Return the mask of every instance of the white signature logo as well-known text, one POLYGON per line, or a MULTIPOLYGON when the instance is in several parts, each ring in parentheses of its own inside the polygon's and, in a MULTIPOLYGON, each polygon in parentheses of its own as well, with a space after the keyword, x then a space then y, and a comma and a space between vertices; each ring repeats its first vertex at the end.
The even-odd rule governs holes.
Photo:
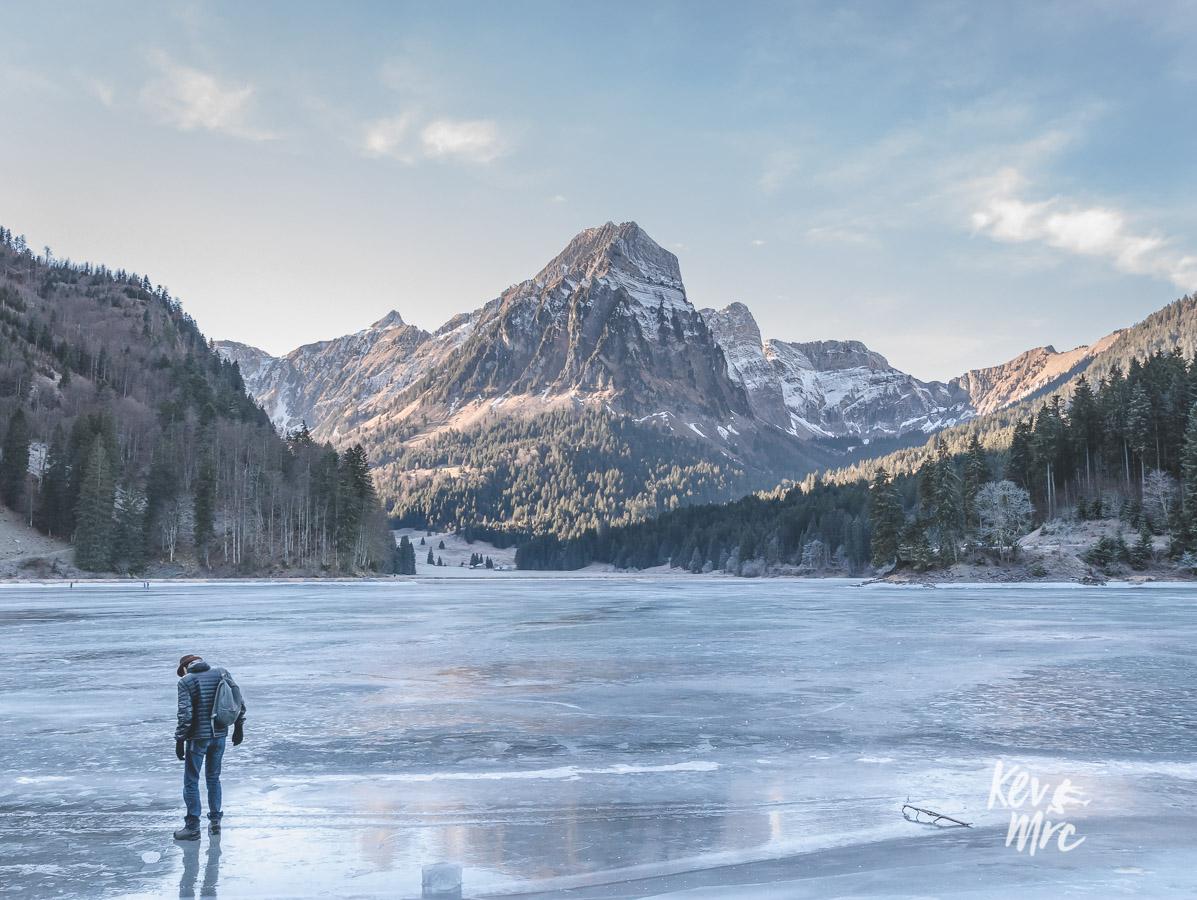
POLYGON ((1007 848, 1015 844, 1018 852, 1027 851, 1030 856, 1054 842, 1059 852, 1069 852, 1082 844, 1086 838, 1078 835, 1075 826, 1063 818, 1070 806, 1088 806, 1090 799, 1067 778, 1053 786, 1050 782, 1042 781, 1018 764, 1007 767, 1001 759, 995 763, 988 802, 988 809, 999 807, 1010 810, 1010 822, 1006 839, 1007 848))

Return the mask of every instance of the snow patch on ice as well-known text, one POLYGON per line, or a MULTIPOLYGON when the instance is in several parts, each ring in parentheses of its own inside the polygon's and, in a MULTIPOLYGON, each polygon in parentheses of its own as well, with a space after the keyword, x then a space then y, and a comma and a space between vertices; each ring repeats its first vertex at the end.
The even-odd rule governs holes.
POLYGON ((668 764, 651 765, 619 764, 605 767, 587 768, 572 765, 544 769, 484 772, 460 772, 444 771, 421 773, 381 773, 359 774, 307 775, 301 777, 282 777, 274 779, 279 784, 309 784, 314 781, 329 782, 385 781, 407 783, 422 783, 440 781, 564 780, 576 779, 586 776, 656 774, 680 772, 711 772, 720 768, 718 763, 711 761, 690 761, 668 764))

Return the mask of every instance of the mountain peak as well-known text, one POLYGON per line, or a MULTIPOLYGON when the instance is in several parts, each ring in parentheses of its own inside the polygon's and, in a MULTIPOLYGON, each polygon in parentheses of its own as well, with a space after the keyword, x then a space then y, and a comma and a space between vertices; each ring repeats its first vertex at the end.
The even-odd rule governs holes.
POLYGON ((393 309, 370 326, 375 330, 381 330, 389 328, 402 326, 406 324, 398 311, 393 309))
POLYGON ((535 281, 546 284, 565 279, 583 280, 601 277, 610 272, 655 284, 681 288, 680 266, 675 255, 661 247, 634 220, 617 224, 611 222, 579 232, 566 246, 536 277, 535 281))
POLYGON ((759 347, 762 343, 761 333, 758 324, 749 308, 741 301, 733 301, 721 309, 705 308, 699 312, 715 334, 718 341, 722 344, 726 341, 746 341, 759 347))
MULTIPOLYGON (((836 371, 852 369, 864 369, 882 372, 896 372, 883 355, 868 348, 863 342, 856 340, 824 340, 807 342, 787 342, 790 346, 799 350, 807 357, 814 368, 819 371, 836 371)), ((770 345, 784 342, 770 341, 770 345)))

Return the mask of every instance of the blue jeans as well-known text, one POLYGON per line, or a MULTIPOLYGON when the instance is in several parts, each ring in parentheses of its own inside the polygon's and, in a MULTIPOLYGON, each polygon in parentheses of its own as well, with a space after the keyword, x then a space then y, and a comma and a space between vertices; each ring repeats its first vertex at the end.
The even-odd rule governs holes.
POLYGON ((199 784, 201 765, 205 771, 210 821, 218 821, 222 818, 221 805, 222 797, 220 779, 221 762, 225 748, 226 737, 195 739, 187 741, 185 757, 183 797, 186 807, 186 823, 198 826, 201 812, 199 784))

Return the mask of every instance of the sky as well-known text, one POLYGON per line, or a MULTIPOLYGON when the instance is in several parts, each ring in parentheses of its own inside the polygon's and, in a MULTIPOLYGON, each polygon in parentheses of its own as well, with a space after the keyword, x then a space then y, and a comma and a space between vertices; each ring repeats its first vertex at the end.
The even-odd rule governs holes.
POLYGON ((0 0, 0 223, 57 255, 143 272, 178 296, 208 336, 252 343, 275 353, 361 329, 391 310, 429 330, 535 273, 583 227, 633 220, 679 258, 689 298, 698 307, 747 302, 766 336, 790 340, 858 339, 921 378, 948 378, 1046 343, 1064 350, 1129 324, 1197 287, 1197 6, 1190 2, 889 3, 524 2, 484 3, 22 3, 0 0))

